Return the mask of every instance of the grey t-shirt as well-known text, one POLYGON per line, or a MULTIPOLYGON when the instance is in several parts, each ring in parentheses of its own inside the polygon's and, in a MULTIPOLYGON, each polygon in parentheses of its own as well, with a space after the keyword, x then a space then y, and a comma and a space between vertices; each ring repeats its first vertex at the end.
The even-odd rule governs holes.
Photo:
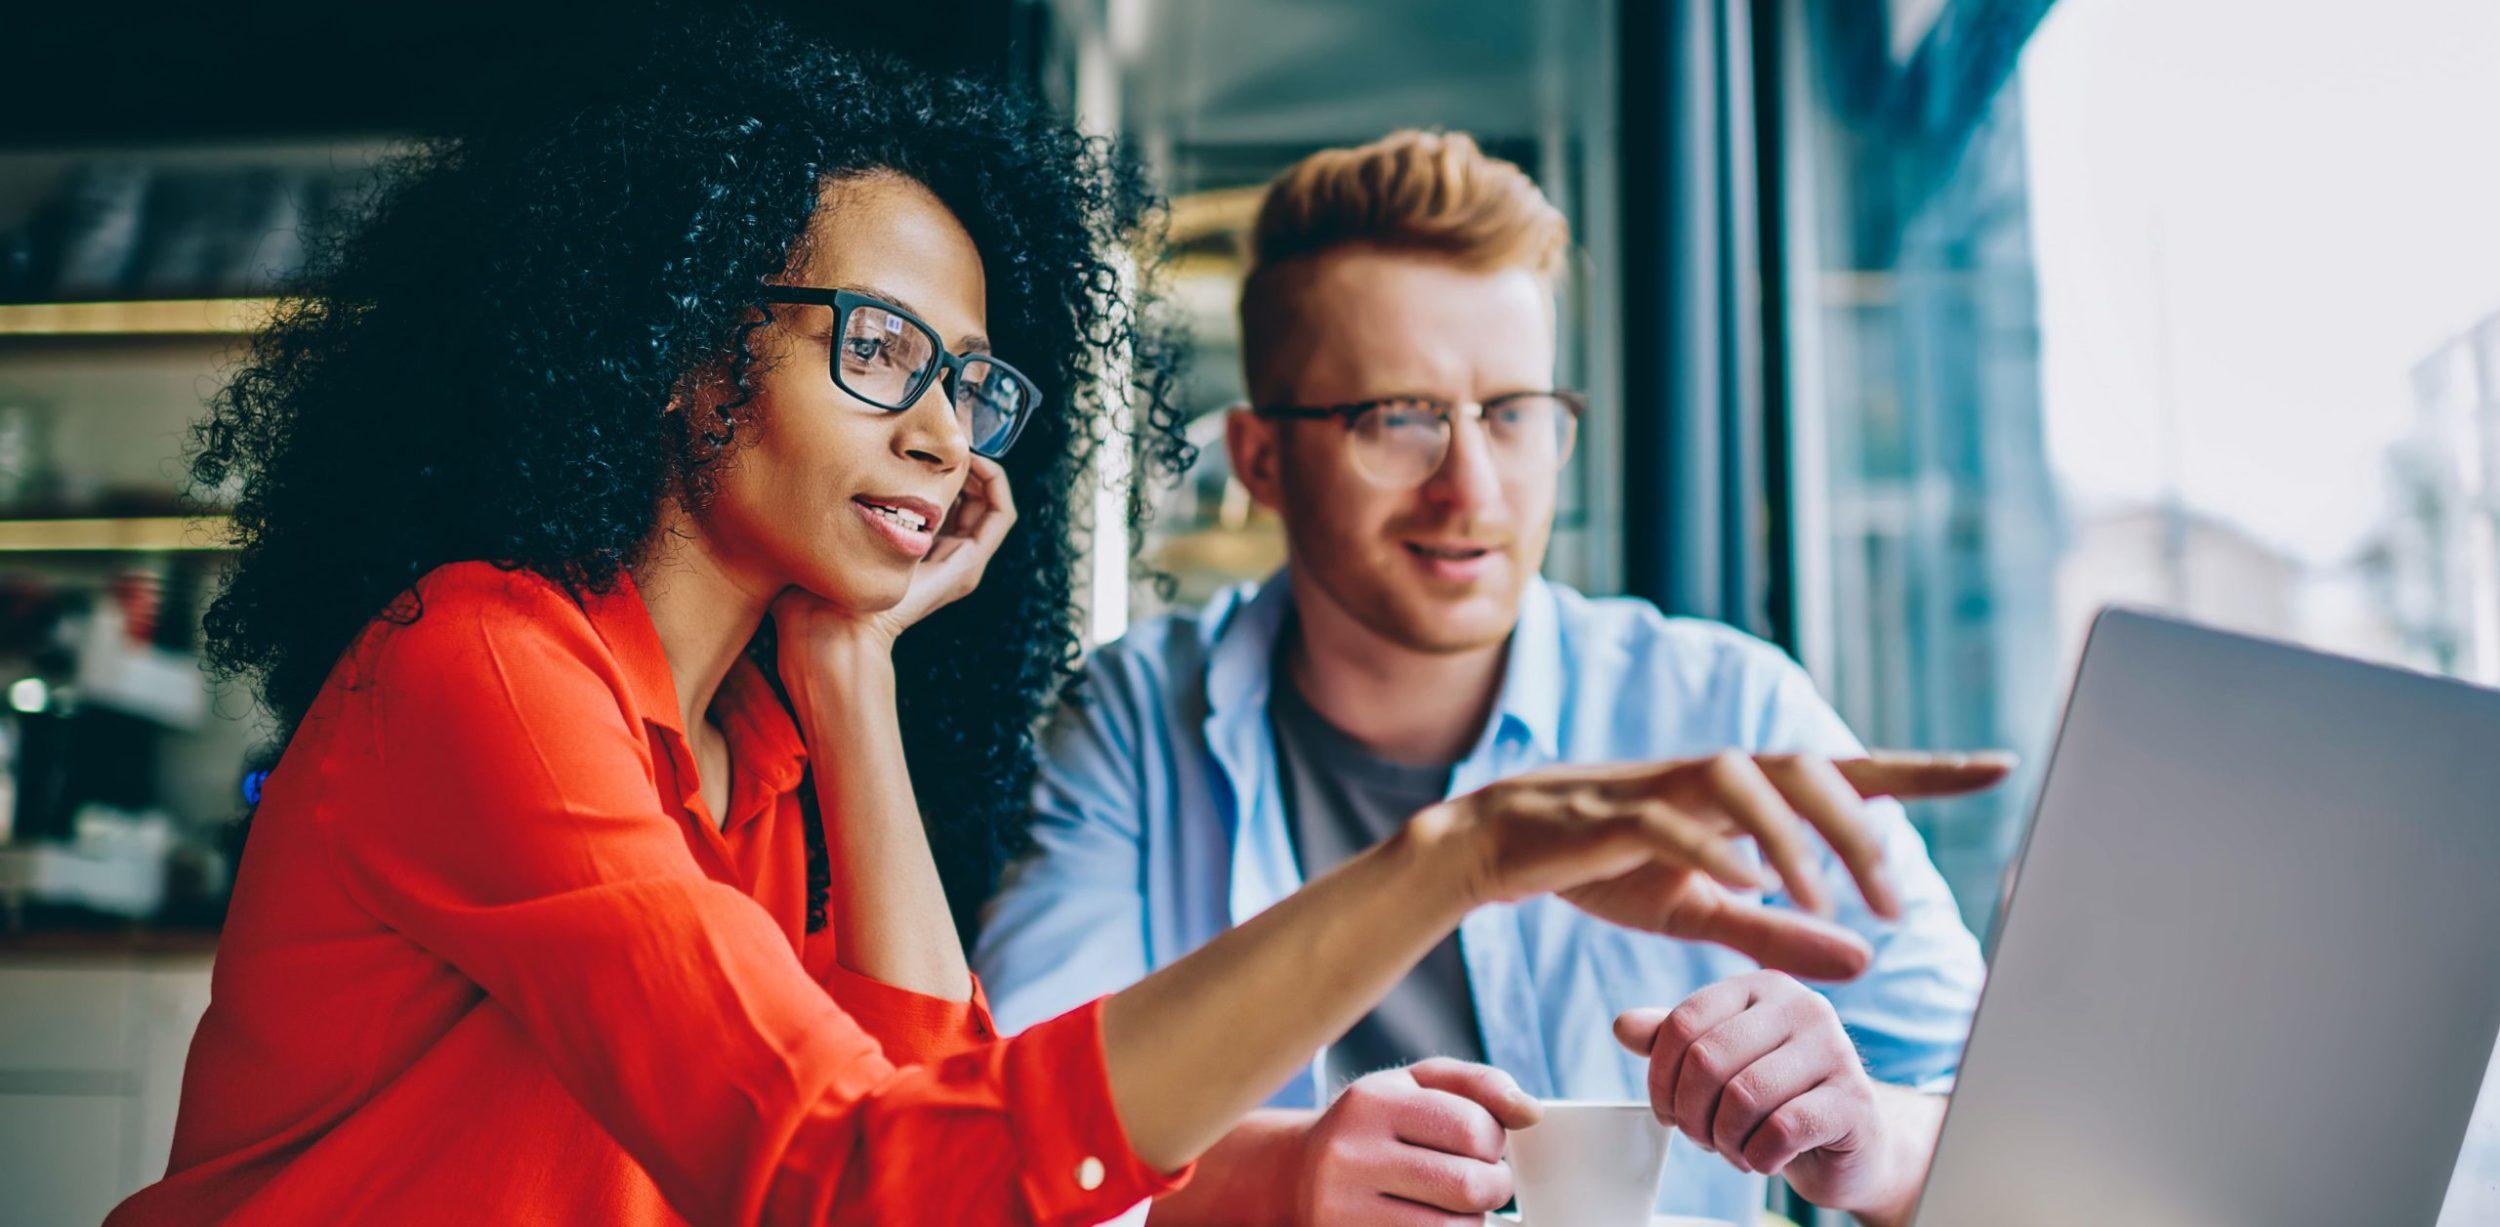
MULTIPOLYGON (((1318 876, 1398 830, 1412 814, 1445 798, 1454 764, 1412 765, 1380 758, 1326 721, 1301 695, 1280 655, 1274 672, 1269 709, 1291 839, 1305 879, 1318 876)), ((1456 934, 1444 940, 1367 1015, 1328 1051, 1326 1075, 1332 1088, 1371 1072, 1438 1055, 1483 1062, 1483 1045, 1456 934)))

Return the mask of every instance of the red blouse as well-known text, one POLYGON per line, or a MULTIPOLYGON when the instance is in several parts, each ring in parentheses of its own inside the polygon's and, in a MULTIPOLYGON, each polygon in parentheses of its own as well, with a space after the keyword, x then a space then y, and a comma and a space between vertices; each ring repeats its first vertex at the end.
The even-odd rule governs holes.
POLYGON ((424 614, 410 625, 373 624, 333 672, 265 787, 215 967, 213 1001, 193 1040, 168 1175, 115 1210, 112 1225, 209 1222, 856 1223, 1095 1223, 1178 1183, 1135 1157, 1109 1102, 1097 1003, 1001 1041, 976 984, 968 1003, 921 996, 838 967, 833 932, 805 932, 806 875, 799 787, 805 752, 789 715, 751 664, 726 679, 716 707, 735 768, 726 825, 706 813, 661 644, 632 584, 580 605, 543 578, 471 562, 440 568, 420 582, 424 614))

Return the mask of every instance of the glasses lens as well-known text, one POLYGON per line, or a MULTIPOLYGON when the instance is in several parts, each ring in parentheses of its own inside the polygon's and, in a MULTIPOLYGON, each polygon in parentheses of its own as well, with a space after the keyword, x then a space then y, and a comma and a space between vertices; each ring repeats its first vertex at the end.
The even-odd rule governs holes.
POLYGON ((885 408, 904 409, 923 389, 935 365, 938 346, 926 330, 911 320, 885 308, 864 304, 853 307, 846 317, 844 329, 833 357, 836 382, 854 395, 885 408))
POLYGON ((1487 407, 1484 420, 1489 439, 1502 464, 1522 470, 1559 468, 1568 457, 1576 431, 1576 417, 1561 397, 1544 393, 1503 397, 1487 407))
POLYGON ((1000 363, 976 356, 963 363, 955 390, 955 403, 971 446, 976 453, 993 458, 1006 452, 1039 394, 1032 384, 1018 373, 1000 363))
POLYGON ((1425 400, 1397 400, 1378 402, 1355 419, 1352 443, 1353 457, 1358 468, 1373 481, 1387 487, 1406 487, 1420 484, 1439 468, 1449 445, 1449 421, 1441 407, 1425 400))

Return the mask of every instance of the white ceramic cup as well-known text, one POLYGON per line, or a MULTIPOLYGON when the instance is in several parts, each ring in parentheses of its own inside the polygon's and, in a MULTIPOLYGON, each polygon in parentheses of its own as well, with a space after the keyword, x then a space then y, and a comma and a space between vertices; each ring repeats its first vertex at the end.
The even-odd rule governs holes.
POLYGON ((1669 1146, 1670 1132, 1656 1120, 1647 1102, 1546 1101, 1540 1123, 1509 1134, 1508 1150, 1522 1227, 1649 1227, 1669 1146))

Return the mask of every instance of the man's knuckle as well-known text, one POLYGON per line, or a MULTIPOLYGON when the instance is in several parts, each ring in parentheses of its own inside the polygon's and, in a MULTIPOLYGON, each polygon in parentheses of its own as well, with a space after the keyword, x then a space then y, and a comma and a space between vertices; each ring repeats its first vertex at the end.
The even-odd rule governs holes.
POLYGON ((1663 1123, 1671 1118, 1673 1107, 1672 1093, 1675 1088, 1670 1080, 1670 1069, 1662 1063, 1653 1063, 1650 1068, 1647 1084, 1648 1093, 1654 1112, 1663 1123))
POLYGON ((1803 1038, 1819 1046, 1836 1037, 1846 1038, 1836 1013, 1823 998, 1807 989, 1774 1002, 1774 1014, 1791 1036, 1803 1038))
POLYGON ((1491 1163, 1475 1163, 1467 1166, 1461 1177, 1461 1192, 1465 1202, 1464 1209, 1483 1211, 1499 1208, 1509 1197, 1501 1169, 1491 1163))
POLYGON ((1849 1109, 1862 1117, 1873 1113, 1878 1105, 1874 1080, 1865 1074, 1852 1049, 1849 1071, 1852 1076, 1841 1080, 1849 1109))
POLYGON ((1795 1116, 1788 1113, 1779 1113, 1774 1115, 1759 1128, 1750 1150, 1757 1154, 1783 1153, 1793 1148, 1799 1134, 1795 1116))
POLYGON ((1764 1076, 1747 1070, 1737 1075, 1729 1081, 1723 1092, 1723 1101, 1741 1115, 1753 1115, 1767 1104, 1770 1089, 1764 1076))
POLYGON ((1823 1124, 1820 1110, 1797 1103, 1775 1114, 1770 1124, 1778 1128, 1776 1136, 1786 1148, 1799 1146, 1823 1124))
POLYGON ((1846 1033, 1836 1009, 1828 999, 1817 993, 1801 988, 1796 996, 1794 1007, 1802 1021, 1825 1034, 1846 1043, 1846 1033))
POLYGON ((1490 1161, 1500 1155, 1505 1140, 1504 1131, 1499 1124, 1488 1116, 1481 1116, 1474 1121, 1468 1135, 1468 1141, 1472 1148, 1474 1157, 1490 1161))

